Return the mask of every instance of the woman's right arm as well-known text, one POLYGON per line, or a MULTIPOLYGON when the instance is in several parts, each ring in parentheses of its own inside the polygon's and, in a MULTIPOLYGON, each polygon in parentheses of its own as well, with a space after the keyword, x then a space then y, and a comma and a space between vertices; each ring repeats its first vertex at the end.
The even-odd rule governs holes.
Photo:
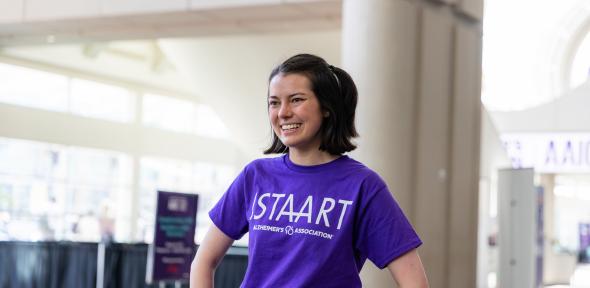
POLYGON ((234 240, 229 237, 213 224, 212 224, 200 246, 194 259, 191 265, 190 278, 190 288, 208 288, 213 287, 214 272, 219 263, 234 240))

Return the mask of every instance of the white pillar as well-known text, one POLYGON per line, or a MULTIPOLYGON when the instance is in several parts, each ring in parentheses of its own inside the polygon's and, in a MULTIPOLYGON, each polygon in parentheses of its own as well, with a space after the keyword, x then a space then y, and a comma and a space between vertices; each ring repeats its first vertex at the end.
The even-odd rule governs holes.
MULTIPOLYGON (((358 140, 359 147, 353 156, 379 173, 389 185, 390 189, 408 216, 411 212, 410 194, 412 181, 413 145, 414 132, 415 80, 416 30, 417 12, 415 5, 407 1, 391 0, 375 0, 373 1, 344 1, 343 7, 342 58, 343 68, 350 73, 359 89, 359 101, 357 109, 357 126, 360 136, 358 140)), ((362 271, 361 278, 365 287, 391 287, 393 282, 387 271, 380 271, 368 261, 362 271)))
MULTIPOLYGON (((360 136, 358 149, 353 156, 378 172, 387 183, 394 196, 425 243, 419 250, 431 284, 437 287, 474 287, 476 283, 478 180, 480 128, 481 33, 480 0, 433 1, 407 0, 372 0, 368 1, 343 0, 342 67, 351 74, 359 88, 359 98, 357 123, 360 136)), ((392 284, 387 272, 379 272, 368 264, 361 274, 365 287, 385 287, 392 284)))

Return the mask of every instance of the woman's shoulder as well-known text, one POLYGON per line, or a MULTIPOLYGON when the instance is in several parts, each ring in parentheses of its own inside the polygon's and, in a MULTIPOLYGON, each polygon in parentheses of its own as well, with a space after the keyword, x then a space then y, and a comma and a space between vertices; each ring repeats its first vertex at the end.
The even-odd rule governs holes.
POLYGON ((282 162, 286 154, 283 154, 279 155, 273 155, 269 157, 264 157, 255 159, 250 162, 250 164, 255 165, 261 166, 270 165, 274 165, 274 164, 282 162))
POLYGON ((363 163, 349 156, 345 155, 346 161, 342 161, 345 163, 346 168, 355 172, 356 173, 361 173, 362 175, 369 176, 378 176, 378 174, 373 170, 363 163))
POLYGON ((259 158, 255 159, 246 164, 244 168, 244 171, 252 171, 265 170, 278 165, 282 163, 283 161, 284 155, 280 155, 278 156, 259 158))
POLYGON ((378 187, 386 186, 385 182, 378 173, 366 165, 359 161, 349 157, 350 160, 348 162, 349 170, 354 173, 356 177, 360 177, 365 185, 371 186, 378 187))

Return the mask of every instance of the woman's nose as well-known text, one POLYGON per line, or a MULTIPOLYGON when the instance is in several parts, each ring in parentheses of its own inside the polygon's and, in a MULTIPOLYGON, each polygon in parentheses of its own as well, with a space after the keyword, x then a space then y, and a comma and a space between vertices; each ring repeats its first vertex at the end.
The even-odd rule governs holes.
POLYGON ((279 112, 278 116, 281 118, 287 118, 291 116, 292 114, 291 108, 290 107, 288 103, 283 103, 285 104, 282 104, 279 110, 279 112))

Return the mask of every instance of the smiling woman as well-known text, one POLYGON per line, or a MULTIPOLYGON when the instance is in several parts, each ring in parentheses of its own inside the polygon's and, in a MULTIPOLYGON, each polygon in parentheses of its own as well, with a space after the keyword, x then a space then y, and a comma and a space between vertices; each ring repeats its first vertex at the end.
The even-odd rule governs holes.
POLYGON ((310 81, 305 76, 297 74, 278 74, 272 78, 269 88, 269 117, 273 130, 275 134, 285 146, 290 148, 291 155, 296 157, 317 149, 321 143, 320 133, 323 117, 328 117, 329 113, 322 111, 320 104, 315 94, 311 89, 310 81))
POLYGON ((212 287, 213 276, 217 265, 231 244, 249 231, 249 266, 241 287, 361 287, 359 272, 368 258, 381 269, 387 268, 395 281, 403 287, 428 287, 428 282, 416 249, 422 243, 382 179, 367 167, 343 154, 357 148, 350 140, 358 135, 354 124, 357 95, 356 87, 348 73, 327 63, 321 57, 301 53, 288 59, 272 71, 269 78, 268 99, 268 115, 273 131, 272 144, 264 153, 283 153, 281 157, 258 159, 247 165, 219 201, 209 213, 213 223, 199 249, 191 268, 191 287, 212 287))
MULTIPOLYGON (((282 92, 291 97, 296 96, 295 102, 311 99, 310 102, 319 102, 319 111, 312 111, 320 120, 319 138, 320 142, 319 150, 333 155, 337 155, 354 150, 356 146, 351 142, 352 138, 358 136, 354 123, 358 93, 356 86, 348 73, 343 70, 328 64, 322 58, 308 55, 296 55, 275 68, 271 73, 269 79, 269 116, 274 132, 271 146, 263 152, 267 154, 274 153, 285 153, 289 151, 290 147, 279 140, 280 135, 274 127, 272 109, 273 100, 278 100, 276 93, 282 92)), ((275 102, 275 106, 281 102, 275 102)), ((282 115, 288 117, 290 115, 282 115)))

